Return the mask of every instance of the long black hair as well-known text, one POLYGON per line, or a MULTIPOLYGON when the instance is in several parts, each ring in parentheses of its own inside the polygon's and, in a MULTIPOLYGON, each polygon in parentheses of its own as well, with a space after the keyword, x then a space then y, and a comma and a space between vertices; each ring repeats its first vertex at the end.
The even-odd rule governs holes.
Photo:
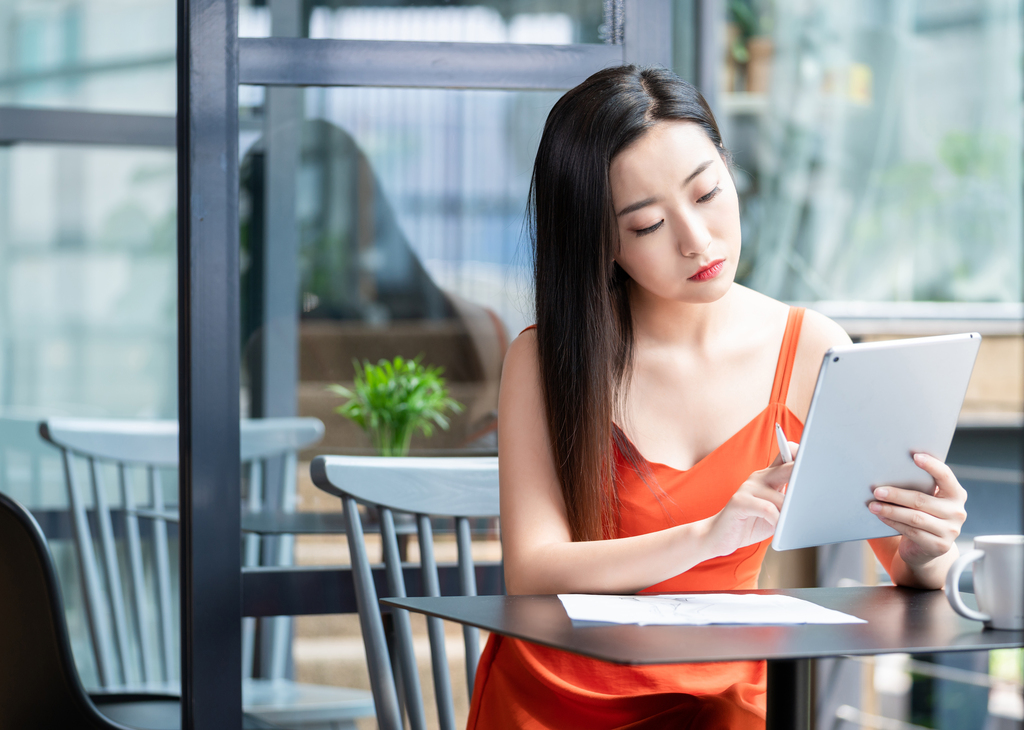
POLYGON ((701 127, 726 161, 728 157, 711 110, 697 89, 666 69, 628 66, 605 68, 562 96, 549 113, 536 157, 529 200, 529 211, 535 258, 536 316, 541 379, 553 452, 573 540, 592 540, 612 536, 618 520, 613 443, 637 467, 640 456, 613 422, 614 407, 631 370, 634 344, 633 325, 628 294, 629 276, 612 260, 619 242, 609 182, 609 168, 613 159, 663 119, 693 122, 701 127))

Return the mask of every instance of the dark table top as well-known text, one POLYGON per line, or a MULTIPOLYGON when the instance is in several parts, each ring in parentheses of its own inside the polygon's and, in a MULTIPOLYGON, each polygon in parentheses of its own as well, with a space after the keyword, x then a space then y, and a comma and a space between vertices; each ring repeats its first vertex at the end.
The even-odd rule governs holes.
POLYGON ((264 512, 243 512, 241 519, 241 531, 265 534, 344 534, 345 530, 343 512, 296 512, 290 513, 271 511, 264 512))
MULTIPOLYGON (((241 518, 241 531, 246 532, 272 535, 289 534, 346 534, 343 512, 295 512, 291 513, 272 511, 264 512, 243 512, 241 518)), ((416 530, 415 524, 399 522, 396 526, 396 534, 414 534, 416 530)), ((365 533, 379 533, 379 525, 363 525, 365 533)))
MULTIPOLYGON (((912 653, 1000 649, 1024 646, 1024 631, 988 630, 981 623, 960 617, 950 607, 942 591, 924 591, 892 587, 852 587, 746 591, 736 592, 782 594, 800 598, 868 620, 866 624, 761 626, 650 626, 572 623, 555 595, 531 596, 502 596, 385 598, 380 602, 583 655, 620 664, 646 664, 768 659, 790 659, 903 652, 912 653)), ((965 595, 965 600, 973 607, 973 596, 965 595)))

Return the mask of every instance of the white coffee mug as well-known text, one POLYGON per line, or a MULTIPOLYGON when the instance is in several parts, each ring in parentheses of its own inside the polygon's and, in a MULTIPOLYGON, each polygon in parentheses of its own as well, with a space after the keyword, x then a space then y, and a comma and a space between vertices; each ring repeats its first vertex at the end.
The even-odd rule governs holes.
POLYGON ((974 539, 974 549, 960 556, 947 573, 945 592, 953 609, 966 618, 983 621, 988 628, 1003 629, 1024 629, 1024 535, 997 535, 993 536, 979 536, 974 539), (965 568, 976 561, 974 572, 974 586, 979 612, 965 605, 959 592, 959 579, 965 568))

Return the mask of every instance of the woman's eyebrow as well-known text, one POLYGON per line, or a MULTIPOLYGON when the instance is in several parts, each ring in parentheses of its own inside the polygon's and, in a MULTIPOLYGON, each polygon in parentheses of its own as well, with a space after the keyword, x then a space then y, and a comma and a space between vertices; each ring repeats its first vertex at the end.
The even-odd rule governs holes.
MULTIPOLYGON (((658 198, 652 197, 639 201, 627 206, 617 213, 615 217, 620 217, 657 202, 658 198)), ((698 165, 683 182, 684 187, 690 183, 693 179, 699 175, 713 163, 713 160, 706 160, 698 165)))
POLYGON ((633 212, 654 203, 659 199, 651 197, 634 203, 624 208, 616 214, 616 217, 620 217, 629 213, 633 212))
POLYGON ((684 181, 683 186, 688 184, 696 177, 705 170, 712 164, 713 160, 706 160, 697 166, 694 170, 684 181))

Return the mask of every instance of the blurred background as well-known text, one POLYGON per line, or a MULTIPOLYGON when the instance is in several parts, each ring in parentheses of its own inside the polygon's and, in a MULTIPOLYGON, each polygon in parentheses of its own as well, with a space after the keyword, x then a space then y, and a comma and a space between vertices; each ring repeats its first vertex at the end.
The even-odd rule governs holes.
MULTIPOLYGON (((949 459, 971 495, 964 535, 1021 531, 1021 431, 1024 394, 1022 118, 1024 25, 1020 0, 672 0, 672 67, 707 96, 734 157, 744 236, 738 281, 773 297, 819 309, 839 321, 857 341, 978 330, 985 338, 949 459)), ((496 453, 497 386, 506 345, 532 320, 531 256, 523 218, 533 159, 547 112, 561 92, 354 87, 239 87, 242 418, 313 416, 326 425, 323 441, 298 455, 298 509, 340 511, 308 482, 308 460, 316 453, 374 454, 369 437, 334 409, 343 402, 328 385, 353 385, 353 361, 417 357, 443 369, 452 395, 466 406, 447 430, 413 438, 413 454, 496 453)), ((170 0, 0 0, 0 416, 28 421, 58 415, 174 420, 177 416, 176 309, 175 3, 170 0)), ((574 0, 250 2, 239 7, 239 36, 549 44, 620 44, 628 19, 620 1, 574 0)), ((818 689, 819 726, 910 727, 1020 727, 1021 652, 821 662, 818 689)), ((297 618, 289 673, 310 682, 366 686, 355 616, 297 618)), ((860 544, 770 558, 761 577, 764 586, 873 583, 886 578, 860 544)), ((41 513, 67 509, 64 475, 53 451, 32 468, 15 455, 0 460, 0 487, 41 513)), ((93 674, 72 544, 56 527, 51 540, 61 573, 77 657, 87 684, 93 674)), ((348 560, 342 538, 302 536, 295 545, 296 562, 334 564, 348 560)), ((493 538, 478 546, 485 555, 499 554, 493 538)))

